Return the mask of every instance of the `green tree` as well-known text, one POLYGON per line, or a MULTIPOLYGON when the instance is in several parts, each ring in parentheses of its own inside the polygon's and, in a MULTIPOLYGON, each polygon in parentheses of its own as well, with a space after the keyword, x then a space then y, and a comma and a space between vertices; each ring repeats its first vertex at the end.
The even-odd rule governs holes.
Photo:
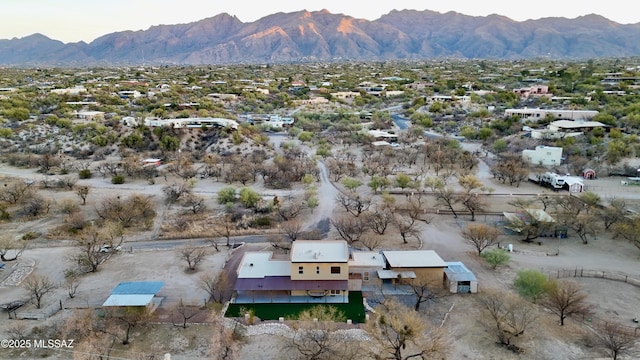
POLYGON ((395 186, 399 187, 404 190, 404 189, 408 187, 412 187, 413 182, 410 176, 404 173, 398 173, 395 178, 395 186))
POLYGON ((480 256, 494 269, 500 266, 506 265, 510 261, 510 256, 508 252, 502 249, 493 249, 482 252, 480 256))
POLYGON ((218 196, 217 196, 219 205, 220 204, 224 204, 233 203, 236 201, 236 188, 232 187, 225 187, 218 192, 218 196))
POLYGON ((304 131, 298 135, 298 140, 299 140, 303 142, 308 142, 312 140, 314 135, 312 132, 304 131))
POLYGON ((176 137, 167 135, 166 135, 161 138, 159 145, 161 149, 165 151, 172 152, 178 150, 180 146, 180 139, 176 137))
POLYGON ((353 192, 359 187, 362 185, 362 182, 356 179, 350 177, 346 177, 341 180, 342 185, 348 190, 351 192, 353 192))
POLYGON ((514 284, 519 294, 535 303, 544 295, 548 280, 547 276, 538 270, 527 269, 519 271, 518 272, 515 279, 514 284))
POLYGON ((255 191, 249 188, 245 187, 241 189, 239 193, 240 197, 240 203, 242 203, 245 207, 250 208, 255 208, 260 200, 261 199, 260 194, 259 194, 255 191))

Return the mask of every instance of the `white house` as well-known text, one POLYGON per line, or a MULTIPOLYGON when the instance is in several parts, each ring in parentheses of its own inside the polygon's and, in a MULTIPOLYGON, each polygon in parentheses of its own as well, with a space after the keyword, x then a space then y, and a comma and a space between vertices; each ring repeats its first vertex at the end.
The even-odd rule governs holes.
POLYGON ((537 121, 546 118, 548 115, 558 119, 581 120, 588 120, 599 114, 599 112, 594 110, 572 110, 550 109, 542 109, 536 108, 534 109, 525 108, 521 109, 505 109, 505 117, 511 117, 516 116, 523 120, 537 121))
POLYGON ((535 150, 526 149, 522 151, 522 156, 524 160, 532 164, 539 164, 545 166, 549 166, 560 165, 563 151, 562 147, 553 147, 541 145, 540 146, 536 146, 535 150))

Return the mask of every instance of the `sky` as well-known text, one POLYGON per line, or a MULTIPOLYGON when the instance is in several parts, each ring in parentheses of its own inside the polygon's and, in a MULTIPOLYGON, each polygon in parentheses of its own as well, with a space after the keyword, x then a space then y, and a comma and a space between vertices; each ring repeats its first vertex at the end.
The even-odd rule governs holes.
POLYGON ((472 16, 503 15, 517 21, 550 17, 562 17, 571 18, 591 14, 597 14, 622 24, 640 23, 640 12, 636 11, 637 4, 632 0, 610 0, 606 1, 586 0, 536 0, 531 2, 499 0, 392 0, 212 0, 180 0, 176 1, 156 0, 0 0, 0 39, 19 38, 38 33, 63 42, 91 41, 98 37, 112 32, 128 30, 143 30, 155 25, 193 22, 225 12, 245 22, 251 22, 267 15, 279 12, 291 12, 303 10, 316 11, 325 9, 332 13, 349 15, 358 18, 374 20, 394 9, 430 10, 442 13, 453 11, 472 16))

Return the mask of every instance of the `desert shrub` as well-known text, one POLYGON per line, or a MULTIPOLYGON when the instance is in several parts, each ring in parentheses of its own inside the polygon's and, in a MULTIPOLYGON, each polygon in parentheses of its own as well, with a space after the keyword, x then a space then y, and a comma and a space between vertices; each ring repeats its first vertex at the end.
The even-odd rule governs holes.
POLYGON ((254 226, 263 227, 267 227, 271 226, 271 219, 268 217, 259 217, 254 220, 252 225, 254 226))
POLYGON ((34 232, 30 231, 22 235, 22 237, 23 240, 32 240, 38 237, 38 234, 34 232))
POLYGON ((92 174, 90 169, 82 169, 84 170, 80 170, 78 174, 79 179, 88 179, 92 177, 92 174))
POLYGON ((111 180, 112 184, 124 184, 125 180, 125 179, 123 175, 114 175, 111 180))

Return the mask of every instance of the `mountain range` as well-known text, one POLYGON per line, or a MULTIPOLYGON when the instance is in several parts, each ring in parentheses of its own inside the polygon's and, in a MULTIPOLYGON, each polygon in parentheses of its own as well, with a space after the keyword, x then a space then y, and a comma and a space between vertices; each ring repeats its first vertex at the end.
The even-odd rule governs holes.
POLYGON ((118 64, 186 64, 274 63, 306 61, 429 59, 433 58, 516 59, 534 58, 575 59, 610 57, 627 57, 640 55, 640 23, 623 25, 597 15, 587 15, 573 19, 561 18, 546 18, 518 22, 500 15, 481 17, 470 16, 454 12, 440 13, 432 11, 394 10, 373 21, 323 11, 312 12, 304 11, 272 14, 255 21, 246 23, 231 15, 224 13, 192 23, 154 26, 146 30, 115 32, 100 37, 91 42, 63 43, 40 34, 0 41, 0 64, 26 66, 45 65, 68 66, 118 64))

